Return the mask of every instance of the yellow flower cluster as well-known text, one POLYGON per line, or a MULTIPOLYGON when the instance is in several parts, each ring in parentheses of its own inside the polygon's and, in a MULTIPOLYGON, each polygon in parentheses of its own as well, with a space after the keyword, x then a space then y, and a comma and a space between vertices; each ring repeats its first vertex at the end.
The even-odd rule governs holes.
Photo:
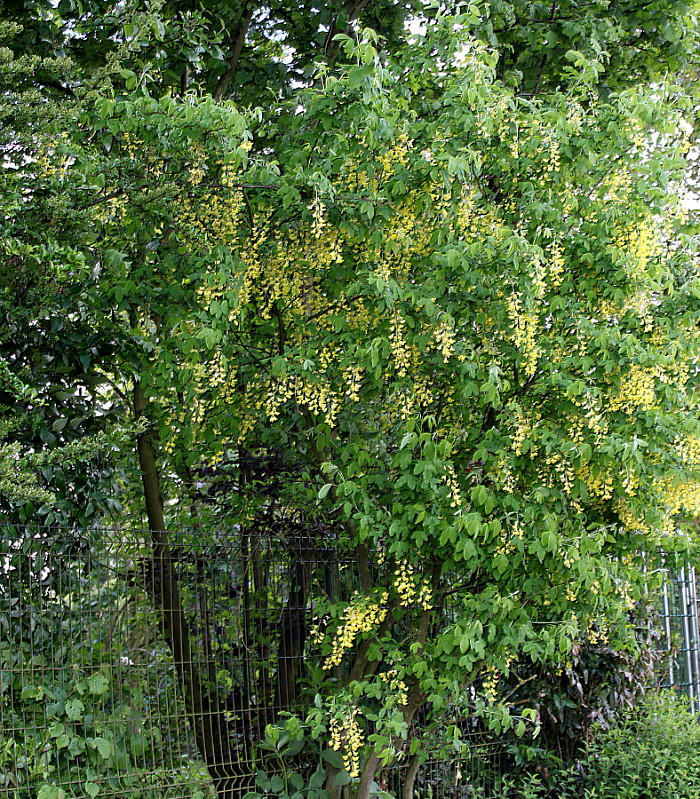
POLYGON ((623 579, 618 588, 618 592, 624 604, 626 610, 632 610, 635 605, 635 601, 632 595, 632 587, 629 581, 623 579))
POLYGON ((675 387, 680 392, 685 393, 687 389, 687 384, 691 371, 691 364, 687 356, 679 353, 674 356, 674 360, 672 364, 667 364, 662 370, 660 369, 657 376, 661 382, 667 385, 675 387))
POLYGON ((341 623, 337 629, 332 652, 324 661, 323 669, 328 670, 340 664, 344 655, 353 645, 358 634, 370 632, 385 619, 387 612, 386 603, 389 595, 386 591, 382 591, 376 600, 359 598, 355 602, 351 602, 344 610, 341 619, 341 623))
POLYGON ((513 543, 507 537, 506 532, 504 529, 500 534, 499 538, 499 542, 494 549, 494 555, 507 555, 511 553, 515 548, 513 543))
POLYGON ((559 287, 563 279, 565 262, 562 249, 559 243, 555 241, 550 245, 549 250, 548 270, 549 276, 549 283, 551 291, 556 291, 559 287))
POLYGON ((651 303, 651 297, 649 291, 640 291, 634 296, 630 302, 630 306, 637 314, 640 318, 645 332, 648 333, 652 332, 654 325, 653 307, 651 303))
POLYGON ((394 393, 390 407, 392 412, 396 413, 400 419, 407 420, 413 417, 416 412, 416 405, 415 398, 412 392, 401 387, 401 389, 394 393))
POLYGON ((615 510, 618 516, 620 526, 625 530, 629 532, 633 532, 650 533, 650 528, 642 519, 638 518, 632 510, 627 502, 621 500, 615 503, 615 510))
MULTIPOLYGON (((194 442, 200 431, 199 427, 204 419, 208 408, 206 397, 206 392, 210 389, 222 384, 226 378, 223 374, 220 358, 216 356, 213 361, 215 373, 215 382, 212 382, 209 372, 209 364, 198 362, 189 366, 189 395, 185 404, 177 401, 176 406, 177 410, 172 410, 166 417, 166 423, 173 431, 176 436, 178 430, 189 428, 194 442)), ((174 454, 177 444, 177 440, 174 436, 162 442, 163 450, 169 454, 174 454)), ((167 406, 170 402, 168 398, 163 398, 162 403, 167 406)))
POLYGON ((604 617, 599 619, 590 621, 584 633, 584 639, 589 643, 593 645, 602 644, 606 644, 609 639, 609 633, 607 620, 604 617))
POLYGON ((409 141, 407 133, 403 133, 398 136, 395 144, 381 155, 378 160, 383 172, 387 176, 392 175, 406 164, 408 155, 413 145, 409 141))
POLYGON ((645 222, 636 226, 623 229, 614 239, 614 244, 629 256, 629 269, 634 274, 644 273, 649 261, 659 253, 659 247, 658 234, 653 221, 649 219, 645 222))
POLYGON ((457 206, 456 217, 456 223, 457 227, 465 232, 469 232, 474 219, 475 209, 475 192, 474 188, 465 186, 462 191, 462 195, 457 206))
POLYGON ((524 534, 522 526, 520 520, 516 520, 513 525, 511 535, 513 540, 521 540, 524 538, 524 534))
POLYGON ((482 689, 481 693, 486 701, 491 704, 495 703, 497 698, 497 693, 496 689, 500 678, 499 672, 494 667, 487 667, 484 677, 482 679, 482 689))
POLYGON ((453 325, 451 319, 445 319, 434 332, 434 348, 438 350, 442 356, 444 363, 447 363, 449 359, 454 353, 454 346, 456 338, 453 325))
POLYGON ((531 263, 532 289, 533 296, 538 300, 541 300, 545 293, 547 286, 547 265, 543 259, 542 254, 537 252, 532 252, 530 261, 531 263))
POLYGON ((507 459, 501 456, 491 473, 496 484, 504 491, 511 494, 514 492, 516 483, 513 471, 507 459))
POLYGON ((432 232, 431 224, 426 224, 426 220, 417 216, 412 201, 397 204, 393 209, 392 216, 387 227, 386 237, 383 249, 384 254, 391 264, 392 272, 399 279, 404 279, 408 276, 412 260, 427 255, 430 249, 430 243, 432 232))
POLYGON ((336 343, 324 344, 318 351, 316 356, 318 365, 320 371, 327 371, 333 364, 336 360, 340 352, 340 349, 336 343))
POLYGON ((617 395, 610 399, 609 406, 611 411, 623 411, 631 414, 638 410, 651 410, 656 406, 655 381, 655 373, 648 370, 639 365, 633 364, 622 378, 617 395))
POLYGON ((389 338, 391 351, 398 377, 406 377, 411 365, 411 353, 409 348, 406 343, 404 335, 404 322, 402 317, 397 312, 392 320, 389 338))
POLYGON ((319 239, 327 226, 327 222, 325 218, 325 205, 317 195, 310 208, 312 219, 311 234, 314 239, 319 239))
POLYGON ((198 142, 192 142, 190 145, 190 153, 192 160, 187 170, 187 182, 193 185, 199 184, 206 173, 206 152, 202 144, 198 142))
POLYGON ((340 404, 340 398, 327 382, 307 380, 297 375, 286 375, 281 377, 270 379, 267 383, 265 394, 264 405, 265 412, 269 420, 274 423, 279 417, 281 407, 288 401, 293 398, 301 405, 305 406, 312 413, 323 417, 324 421, 331 427, 335 426, 340 404))
POLYGON ((295 379, 289 376, 279 379, 274 379, 269 381, 264 404, 265 412, 270 422, 275 422, 279 417, 281 407, 295 395, 295 379))
MULTIPOLYGON (((516 456, 522 455, 522 446, 529 433, 533 432, 536 423, 540 421, 541 415, 534 411, 532 421, 526 419, 523 409, 518 405, 514 405, 514 421, 513 423, 514 431, 511 436, 511 447, 516 456)), ((530 457, 535 457, 537 453, 537 447, 533 444, 529 452, 530 457)))
POLYGON ((632 310, 639 316, 644 332, 651 333, 654 327, 654 319, 652 302, 652 298, 647 290, 641 290, 620 302, 609 300, 602 300, 598 307, 598 313, 601 318, 607 321, 617 322, 624 313, 628 310, 632 310))
POLYGON ((580 561, 580 554, 578 550, 573 546, 563 555, 563 563, 566 568, 570 568, 574 563, 580 561))
POLYGON ((245 273, 239 293, 239 305, 242 306, 249 302, 261 280, 263 273, 263 261, 261 255, 261 250, 267 235, 267 227, 264 223, 254 225, 248 237, 247 244, 244 252, 238 252, 245 265, 245 273))
POLYGON ((431 609, 432 595, 432 590, 426 581, 419 586, 419 578, 416 577, 413 566, 405 560, 399 560, 394 575, 394 587, 398 595, 401 606, 406 607, 417 605, 426 610, 431 609))
POLYGON ((519 547, 524 536, 522 526, 518 519, 514 523, 510 532, 504 526, 499 535, 499 542, 495 549, 495 554, 499 555, 503 554, 508 555, 515 552, 519 547))
POLYGON ((462 504, 462 498, 461 489, 454 469, 452 465, 445 462, 444 467, 446 473, 442 478, 444 482, 447 486, 449 491, 450 507, 453 508, 459 508, 462 504))
MULTIPOLYGON (((341 172, 344 177, 344 188, 351 192, 367 190, 369 194, 375 193, 379 185, 375 175, 370 181, 366 167, 361 167, 355 159, 350 158, 345 160, 341 172)), ((364 145, 366 142, 359 142, 364 145)))
POLYGON ((485 137, 493 135, 499 140, 506 141, 509 137, 510 118, 508 114, 508 100, 504 97, 500 97, 491 104, 486 107, 485 112, 480 113, 477 119, 477 131, 480 136, 485 137))
POLYGON ((559 452, 552 452, 542 458, 538 467, 538 474, 540 474, 543 484, 550 488, 558 487, 565 495, 571 496, 573 486, 576 475, 574 468, 569 459, 565 459, 559 452))
POLYGON ((628 466, 623 475, 622 486, 626 494, 631 497, 635 497, 639 486, 639 475, 628 466))
POLYGON ((614 203, 624 203, 631 185, 632 177, 628 168, 624 167, 608 174, 605 184, 606 195, 607 199, 614 203))
POLYGON ((663 498, 668 514, 673 515, 683 512, 695 517, 700 517, 700 484, 695 480, 686 481, 674 476, 668 476, 657 480, 657 487, 663 498))
POLYGON ((559 171, 561 162, 561 155, 559 142, 553 138, 554 137, 550 134, 545 137, 543 144, 548 148, 548 159, 546 167, 546 172, 550 173, 559 171))
POLYGON ((376 265, 375 272, 378 278, 384 283, 389 283, 392 278, 391 266, 387 259, 381 258, 377 260, 376 265))
POLYGON ((469 192, 461 202, 457 212, 456 221, 457 230, 462 233, 465 238, 477 238, 492 235, 498 230, 499 222, 498 214, 494 208, 480 209, 477 215, 475 203, 472 198, 474 190, 470 188, 469 192))
POLYGON ((386 684, 390 691, 394 692, 395 701, 398 706, 406 706, 408 699, 408 689, 404 681, 398 677, 398 673, 395 668, 384 672, 380 672, 378 676, 380 680, 386 684))
MULTIPOLYGON (((436 400, 437 394, 432 376, 428 375, 415 374, 413 381, 413 392, 412 392, 414 404, 423 409, 429 408, 436 400)), ((442 395, 442 401, 445 406, 450 402, 454 390, 454 386, 449 386, 444 389, 442 395)))
POLYGON ((515 295, 505 301, 513 328, 512 340, 523 356, 523 369, 526 376, 531 377, 535 373, 540 354, 536 342, 538 322, 536 315, 531 312, 523 312, 520 296, 515 295))
POLYGON ((347 368, 343 372, 343 380, 345 384, 345 396, 352 402, 359 402, 359 392, 362 382, 362 376, 363 368, 359 365, 355 365, 347 368))
POLYGON ((330 731, 331 735, 329 745, 334 751, 341 752, 343 756, 343 767, 348 773, 351 779, 356 779, 360 773, 360 754, 364 741, 363 732, 357 720, 357 710, 353 709, 351 713, 341 720, 334 718, 330 720, 330 731))
POLYGON ((612 473, 605 469, 599 468, 594 471, 587 465, 579 467, 576 471, 576 476, 585 484, 589 494, 593 497, 604 500, 612 498, 613 492, 614 478, 612 473))
POLYGON ((203 242, 221 244, 233 248, 238 246, 240 242, 239 223, 241 210, 243 206, 243 196, 241 191, 232 191, 227 194, 219 192, 211 192, 193 199, 186 197, 182 198, 179 204, 179 216, 183 224, 179 234, 181 238, 185 237, 190 242, 199 243, 203 242))
POLYGON ((677 447, 678 455, 683 465, 692 468, 700 468, 700 437, 694 436, 689 436, 677 441, 677 447))
POLYGON ((327 617, 321 618, 314 616, 309 631, 309 639, 314 645, 318 645, 324 640, 325 632, 325 627, 328 621, 327 617))
POLYGON ((278 233, 268 217, 258 218, 250 235, 244 240, 238 239, 237 254, 246 266, 239 295, 241 306, 254 299, 261 317, 268 320, 281 307, 288 309, 288 313, 306 318, 327 310, 328 297, 319 290, 319 275, 343 259, 343 243, 341 237, 326 223, 323 203, 318 201, 311 207, 314 214, 310 224, 278 233))

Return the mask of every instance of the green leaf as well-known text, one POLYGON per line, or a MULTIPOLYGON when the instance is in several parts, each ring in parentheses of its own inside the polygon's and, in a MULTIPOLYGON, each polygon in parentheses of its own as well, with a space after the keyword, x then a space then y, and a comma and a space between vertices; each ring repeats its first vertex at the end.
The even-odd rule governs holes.
POLYGON ((126 69, 120 69, 119 73, 125 81, 125 85, 126 89, 131 90, 135 88, 137 83, 137 75, 133 71, 126 69))
POLYGON ((255 783, 257 787, 264 792, 270 791, 271 787, 271 781, 269 777, 266 773, 262 771, 258 771, 256 776, 255 783))
POLYGON ((68 747, 68 751, 72 757, 76 757, 82 754, 86 751, 86 746, 85 739, 80 736, 75 735, 71 739, 68 747))
POLYGON ((37 795, 37 799, 65 799, 66 795, 63 789, 54 785, 44 784, 39 789, 37 795))
POLYGON ((79 721, 83 718, 85 707, 84 703, 80 699, 71 698, 65 702, 65 711, 68 718, 73 721, 79 721))
POLYGON ((96 695, 101 695, 107 692, 109 685, 109 681, 102 673, 95 673, 87 681, 88 688, 91 694, 96 695))
POLYGON ((333 778, 333 787, 341 787, 347 785, 352 781, 350 775, 347 771, 341 771, 333 778))
POLYGON ((321 755, 324 761, 335 768, 341 769, 343 766, 343 760, 342 753, 332 749, 328 748, 322 751, 321 755))
POLYGON ((362 66, 357 66, 350 69, 348 73, 348 86, 352 89, 356 88, 363 84, 373 73, 374 69, 372 65, 364 65, 362 66))
POLYGON ((113 756, 113 747, 110 741, 101 737, 95 737, 90 743, 104 760, 107 760, 113 756))
POLYGON ((295 789, 300 790, 304 787, 305 783, 304 778, 297 772, 293 771, 288 774, 288 780, 295 789))
POLYGON ((282 356, 278 356, 273 359, 271 370, 271 374, 274 376, 284 375, 287 371, 287 360, 282 356))
POLYGON ((22 687, 20 698, 22 701, 41 700, 44 696, 44 690, 41 686, 27 685, 22 687))
POLYGON ((319 766, 319 767, 311 776, 309 780, 309 786, 312 788, 322 788, 325 782, 326 777, 326 773, 323 767, 319 766))

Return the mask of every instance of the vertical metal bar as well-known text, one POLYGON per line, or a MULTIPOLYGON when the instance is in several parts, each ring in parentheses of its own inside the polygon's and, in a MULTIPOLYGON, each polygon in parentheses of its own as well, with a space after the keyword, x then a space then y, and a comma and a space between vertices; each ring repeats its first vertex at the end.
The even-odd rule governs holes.
POLYGON ((697 714, 700 710, 700 635, 698 621, 697 592, 697 586, 695 570, 694 566, 687 566, 687 593, 686 597, 687 605, 688 622, 691 644, 691 673, 689 678, 692 688, 692 709, 697 714))
POLYGON ((679 598, 679 613, 683 646, 682 653, 684 666, 685 678, 683 686, 685 695, 692 701, 692 672, 691 645, 692 647, 690 628, 688 622, 688 608, 685 569, 681 569, 677 575, 677 586, 679 598))
POLYGON ((669 589, 669 576, 667 571, 663 579, 662 590, 662 611, 666 641, 666 648, 669 654, 668 665, 668 681, 670 686, 675 685, 675 675, 674 673, 675 659, 672 654, 672 638, 670 618, 670 608, 668 591, 669 589))

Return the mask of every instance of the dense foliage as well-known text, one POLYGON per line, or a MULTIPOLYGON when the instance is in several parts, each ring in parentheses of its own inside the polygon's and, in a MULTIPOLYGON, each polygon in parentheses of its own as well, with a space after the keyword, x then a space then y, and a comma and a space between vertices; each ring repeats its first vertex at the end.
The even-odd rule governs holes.
MULTIPOLYGON (((24 30, 4 26, 10 47, 2 51, 7 126, 0 217, 4 269, 0 297, 10 322, 1 337, 4 509, 7 520, 80 526, 147 516, 155 558, 169 551, 168 527, 239 530, 242 539, 280 535, 301 563, 301 538, 353 554, 352 591, 318 593, 294 656, 306 659, 281 705, 313 739, 328 740, 341 759, 328 764, 323 783, 332 795, 348 780, 365 799, 384 765, 411 757, 417 764, 440 729, 444 745, 459 746, 460 726, 446 721, 476 714, 492 727, 533 732, 538 710, 507 701, 541 667, 566 673, 582 648, 602 643, 637 657, 630 614, 645 593, 660 546, 671 552, 689 546, 683 527, 699 510, 700 431, 697 416, 697 328, 700 292, 683 195, 687 155, 693 142, 692 101, 663 74, 678 69, 693 55, 694 18, 686 4, 634 3, 588 8, 491 3, 453 10, 425 9, 426 32, 405 32, 412 6, 371 3, 311 13, 300 7, 207 4, 171 15, 167 2, 141 14, 122 4, 39 3, 24 30), (364 8, 386 39, 353 22, 364 8), (138 470, 129 465, 128 436, 136 443, 138 470)), ((189 667, 187 618, 179 611, 177 562, 171 561, 151 590, 186 693, 193 730, 201 704, 224 717, 212 687, 189 667)), ((305 611, 316 588, 300 578, 295 599, 305 611)), ((256 576, 258 597, 272 589, 256 576)))
POLYGON ((621 714, 616 724, 608 729, 597 729, 585 756, 574 768, 544 769, 515 781, 503 793, 509 796, 514 794, 521 799, 544 799, 549 796, 565 799, 584 796, 588 799, 635 799, 648 796, 663 799, 682 796, 691 799, 700 796, 700 762, 697 754, 700 731, 695 717, 686 702, 669 692, 653 692, 634 711, 621 714))

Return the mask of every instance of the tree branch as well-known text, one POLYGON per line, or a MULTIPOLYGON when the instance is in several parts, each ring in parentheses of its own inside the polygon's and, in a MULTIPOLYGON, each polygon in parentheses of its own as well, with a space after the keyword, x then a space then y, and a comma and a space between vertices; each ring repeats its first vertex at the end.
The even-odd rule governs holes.
POLYGON ((368 3, 368 0, 359 0, 356 2, 348 2, 344 4, 342 12, 335 17, 324 41, 323 50, 330 62, 334 61, 339 51, 340 43, 333 40, 336 35, 343 32, 339 23, 342 17, 345 20, 344 31, 348 32, 350 24, 355 21, 368 3))
POLYGON ((227 69, 219 79, 212 93, 212 97, 215 101, 219 101, 226 92, 238 66, 247 31, 253 15, 253 4, 251 2, 244 8, 237 28, 233 38, 233 43, 230 58, 229 56, 227 69))

